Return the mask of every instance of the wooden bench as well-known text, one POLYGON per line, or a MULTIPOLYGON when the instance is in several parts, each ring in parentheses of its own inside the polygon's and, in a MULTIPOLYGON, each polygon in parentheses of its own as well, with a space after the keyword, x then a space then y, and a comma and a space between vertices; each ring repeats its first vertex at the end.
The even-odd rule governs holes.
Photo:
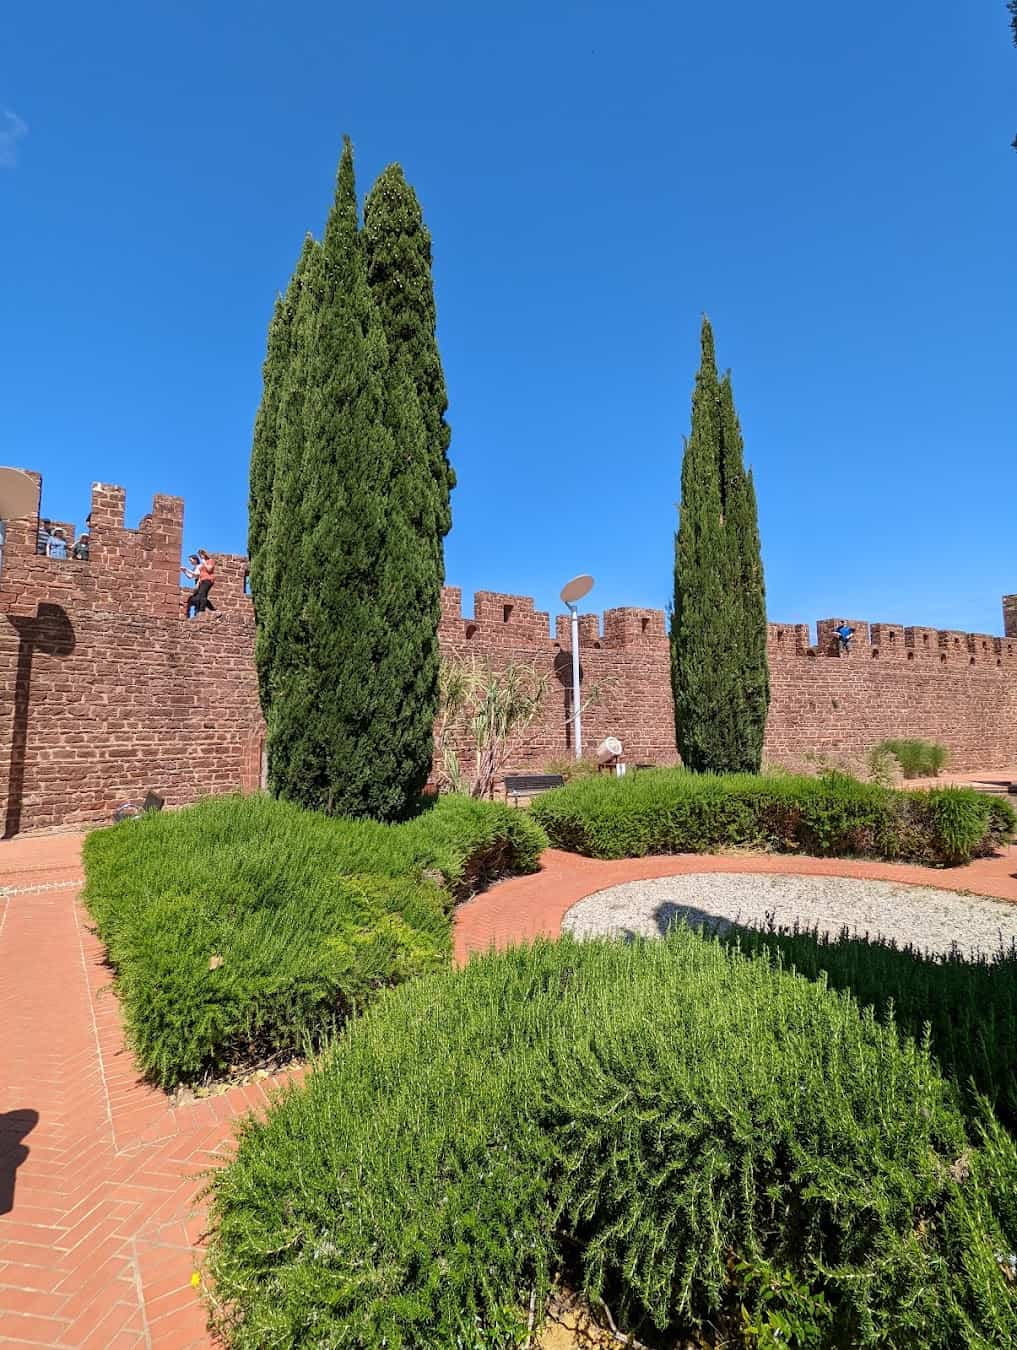
POLYGON ((529 798, 542 792, 564 786, 565 779, 560 774, 514 774, 505 776, 504 781, 506 800, 512 799, 514 805, 518 807, 520 797, 529 798))

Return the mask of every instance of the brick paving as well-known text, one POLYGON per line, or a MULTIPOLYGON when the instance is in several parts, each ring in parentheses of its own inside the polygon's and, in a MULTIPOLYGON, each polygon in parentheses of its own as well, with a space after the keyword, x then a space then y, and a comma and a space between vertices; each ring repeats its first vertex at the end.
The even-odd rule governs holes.
MULTIPOLYGON (((49 835, 0 843, 0 1346, 178 1349, 210 1346, 204 1307, 191 1278, 200 1267, 204 1214, 199 1198, 202 1174, 226 1156, 237 1117, 263 1109, 273 1082, 256 1083, 174 1109, 163 1094, 141 1082, 123 1039, 118 1003, 110 992, 110 973, 79 903, 80 835, 49 835)), ((549 849, 539 873, 506 881, 456 911, 456 954, 461 961, 477 950, 559 932, 565 910, 585 896, 620 882, 699 871, 787 872, 868 877, 972 891, 1017 902, 1017 849, 954 871, 798 858, 686 856, 598 863, 549 849)))

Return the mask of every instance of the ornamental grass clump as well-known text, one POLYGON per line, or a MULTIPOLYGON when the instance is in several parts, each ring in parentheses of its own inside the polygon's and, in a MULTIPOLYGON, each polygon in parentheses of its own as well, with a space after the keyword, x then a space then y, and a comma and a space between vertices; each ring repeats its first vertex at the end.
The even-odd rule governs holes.
POLYGON ((619 1326, 659 1345, 706 1333, 737 1336, 745 1318, 779 1316, 786 1296, 799 1323, 812 1306, 823 1346, 1011 1345, 1017 1335, 1017 1303, 1003 1263, 1017 1242, 1017 1157, 990 1116, 976 1138, 925 1047, 859 1009, 852 999, 678 927, 664 941, 541 942, 405 985, 377 1000, 324 1057, 305 1086, 282 1094, 265 1122, 247 1121, 233 1162, 211 1179, 213 1235, 209 1254, 218 1329, 238 1350, 333 1345, 364 1350, 514 1346, 526 1340, 529 1307, 539 1317, 548 1290, 559 1277, 610 1307, 619 1326))
POLYGON ((887 752, 897 760, 903 775, 907 778, 936 777, 948 763, 949 753, 946 747, 939 743, 918 739, 899 738, 884 740, 871 753, 887 752))
POLYGON ((231 1067, 304 1050, 359 1010, 383 987, 441 967, 451 956, 451 906, 504 872, 535 870, 545 839, 527 815, 498 804, 444 799, 410 822, 398 826, 328 818, 269 797, 215 798, 178 812, 152 814, 88 836, 84 852, 87 881, 85 899, 113 964, 133 1050, 150 1079, 165 1087, 221 1074, 231 1067))
POLYGON ((597 858, 615 858, 686 852, 704 852, 732 846, 824 856, 855 856, 951 865, 990 853, 1013 837, 1017 818, 1007 803, 965 787, 903 793, 832 771, 818 778, 780 774, 773 776, 695 774, 680 768, 643 771, 619 779, 604 776, 573 782, 538 797, 530 809, 555 846, 597 858))

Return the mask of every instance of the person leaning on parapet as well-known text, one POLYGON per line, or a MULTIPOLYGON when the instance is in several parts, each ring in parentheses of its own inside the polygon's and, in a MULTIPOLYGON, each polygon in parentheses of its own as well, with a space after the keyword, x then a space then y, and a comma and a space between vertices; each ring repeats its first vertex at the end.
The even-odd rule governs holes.
POLYGON ((66 537, 61 527, 55 526, 50 532, 46 550, 48 557, 59 560, 66 560, 68 556, 68 547, 66 537))
POLYGON ((849 651, 851 639, 853 638, 855 632, 854 628, 843 622, 834 630, 839 642, 839 650, 843 655, 849 651))
POLYGON ((88 533, 84 533, 79 536, 74 545, 72 551, 72 559, 80 561, 85 561, 89 560, 89 552, 90 538, 88 533))

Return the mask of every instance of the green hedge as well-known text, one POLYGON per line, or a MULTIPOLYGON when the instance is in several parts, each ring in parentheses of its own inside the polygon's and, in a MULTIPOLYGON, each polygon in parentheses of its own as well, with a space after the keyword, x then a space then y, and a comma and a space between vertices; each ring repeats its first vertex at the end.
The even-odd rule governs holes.
POLYGON ((154 814, 91 834, 85 842, 86 900, 116 970, 130 1041, 147 1075, 163 1086, 199 1079, 261 1056, 298 1051, 361 1007, 377 989, 446 964, 451 948, 451 905, 506 871, 534 871, 546 839, 525 813, 463 798, 443 798, 415 820, 398 826, 329 818, 262 796, 208 799, 183 811, 154 814))
POLYGON ((392 990, 349 1028, 304 1087, 283 1094, 265 1123, 246 1122, 235 1160, 211 1181, 213 1234, 209 1257, 220 1330, 238 1348, 342 1346, 364 1350, 520 1345, 531 1289, 537 1308, 559 1274, 607 1302, 619 1322, 645 1340, 718 1328, 739 1344, 742 1311, 771 1319, 792 1311, 815 1323, 816 1345, 926 1347, 1017 1344, 1017 1299, 998 1263, 1017 1248, 1017 1161, 1012 1140, 988 1116, 980 1144, 970 1137, 956 1100, 924 1048, 823 987, 678 929, 657 942, 538 943, 392 990))
POLYGON ((638 772, 620 779, 601 776, 576 782, 537 797, 530 810, 546 831, 553 845, 592 857, 615 858, 685 852, 704 852, 732 845, 822 856, 862 856, 936 864, 956 864, 992 851, 1014 834, 1014 811, 1003 801, 963 787, 903 793, 838 774, 811 777, 692 774, 680 768, 638 772))

